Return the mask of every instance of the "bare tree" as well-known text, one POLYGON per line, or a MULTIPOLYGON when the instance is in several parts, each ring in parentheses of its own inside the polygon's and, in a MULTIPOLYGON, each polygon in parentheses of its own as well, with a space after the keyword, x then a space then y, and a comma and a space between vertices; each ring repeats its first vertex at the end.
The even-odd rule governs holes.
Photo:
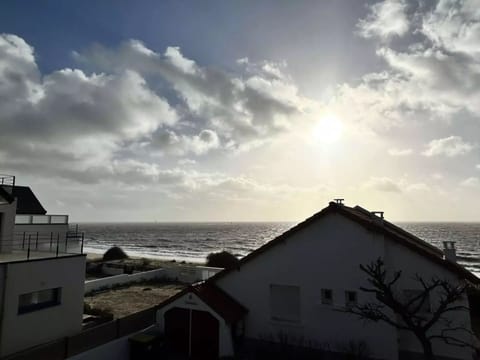
POLYGON ((387 323, 395 328, 412 332, 422 345, 425 359, 435 359, 432 347, 432 341, 438 339, 448 344, 463 347, 474 347, 471 343, 461 339, 460 334, 474 335, 470 329, 462 324, 456 324, 449 315, 454 312, 469 311, 459 300, 466 296, 467 282, 456 284, 448 281, 434 277, 427 280, 417 274, 414 279, 420 284, 420 290, 408 294, 398 291, 396 285, 402 275, 402 271, 396 271, 390 274, 386 271, 383 260, 379 259, 367 265, 360 265, 360 269, 368 276, 369 287, 360 287, 361 291, 374 294, 378 300, 348 307, 343 311, 356 315, 362 319, 370 321, 387 323), (430 303, 431 294, 435 294, 435 301, 430 303))

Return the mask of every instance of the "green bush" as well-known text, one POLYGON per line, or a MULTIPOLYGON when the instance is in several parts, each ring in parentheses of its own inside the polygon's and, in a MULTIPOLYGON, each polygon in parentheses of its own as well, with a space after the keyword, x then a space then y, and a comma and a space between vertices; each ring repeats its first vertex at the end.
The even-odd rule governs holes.
POLYGON ((128 257, 128 256, 120 247, 116 246, 109 248, 104 254, 103 257, 103 261, 120 260, 129 258, 128 257))
POLYGON ((228 268, 232 268, 238 265, 239 261, 239 259, 232 254, 226 251, 222 251, 220 252, 214 253, 210 253, 207 257, 206 266, 213 267, 228 268))

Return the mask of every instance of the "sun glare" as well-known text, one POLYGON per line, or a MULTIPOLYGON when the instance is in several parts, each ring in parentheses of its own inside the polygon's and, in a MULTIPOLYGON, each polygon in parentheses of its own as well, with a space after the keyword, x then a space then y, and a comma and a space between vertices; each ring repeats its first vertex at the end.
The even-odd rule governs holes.
POLYGON ((315 139, 323 143, 332 143, 337 141, 341 138, 343 130, 343 125, 340 119, 336 115, 332 114, 327 114, 322 116, 319 121, 315 126, 313 130, 313 135, 315 139))

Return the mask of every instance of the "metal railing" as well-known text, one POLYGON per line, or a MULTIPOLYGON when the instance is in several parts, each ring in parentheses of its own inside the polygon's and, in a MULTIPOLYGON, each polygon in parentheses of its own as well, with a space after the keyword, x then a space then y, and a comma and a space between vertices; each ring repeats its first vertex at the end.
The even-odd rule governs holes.
POLYGON ((14 200, 13 193, 14 188, 15 184, 15 176, 10 175, 0 174, 0 201, 3 203, 8 202, 6 203, 10 203, 14 200))
POLYGON ((50 224, 55 225, 68 224, 69 216, 67 215, 42 215, 24 214, 22 215, 16 215, 15 220, 15 225, 33 225, 50 224))
POLYGON ((84 232, 78 232, 74 234, 54 232, 47 233, 33 232, 17 232, 13 240, 2 239, 1 244, 4 253, 8 255, 13 254, 21 260, 28 260, 49 257, 58 257, 66 255, 83 254, 84 240, 84 232))
POLYGON ((15 185, 15 176, 11 175, 4 174, 0 174, 0 186, 2 186, 3 187, 5 191, 9 192, 9 194, 12 194, 13 189, 15 185))

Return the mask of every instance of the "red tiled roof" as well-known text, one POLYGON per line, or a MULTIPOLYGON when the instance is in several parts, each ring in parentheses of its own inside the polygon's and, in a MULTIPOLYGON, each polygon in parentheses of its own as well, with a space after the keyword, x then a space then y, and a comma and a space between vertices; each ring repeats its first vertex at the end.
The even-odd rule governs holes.
POLYGON ((228 294, 213 284, 207 283, 203 283, 192 286, 192 291, 209 306, 216 311, 219 315, 223 317, 227 323, 233 323, 243 318, 248 311, 244 306, 240 304, 228 294))
POLYGON ((211 308, 228 323, 234 323, 244 317, 248 310, 229 295, 215 285, 211 283, 202 282, 202 283, 192 285, 186 288, 182 291, 171 297, 159 305, 159 308, 171 303, 177 299, 189 293, 193 293, 198 296, 201 300, 211 308))
POLYGON ((286 240, 293 235, 328 214, 337 213, 346 217, 370 230, 384 235, 388 238, 402 245, 407 247, 421 255, 455 273, 460 277, 470 281, 476 284, 480 284, 480 279, 472 273, 459 264, 443 259, 443 251, 410 233, 387 221, 373 214, 360 206, 350 207, 330 201, 329 206, 288 230, 284 233, 242 258, 237 266, 231 269, 225 269, 207 280, 207 282, 213 282, 229 273, 240 269, 246 263, 252 260, 272 247, 286 240))

